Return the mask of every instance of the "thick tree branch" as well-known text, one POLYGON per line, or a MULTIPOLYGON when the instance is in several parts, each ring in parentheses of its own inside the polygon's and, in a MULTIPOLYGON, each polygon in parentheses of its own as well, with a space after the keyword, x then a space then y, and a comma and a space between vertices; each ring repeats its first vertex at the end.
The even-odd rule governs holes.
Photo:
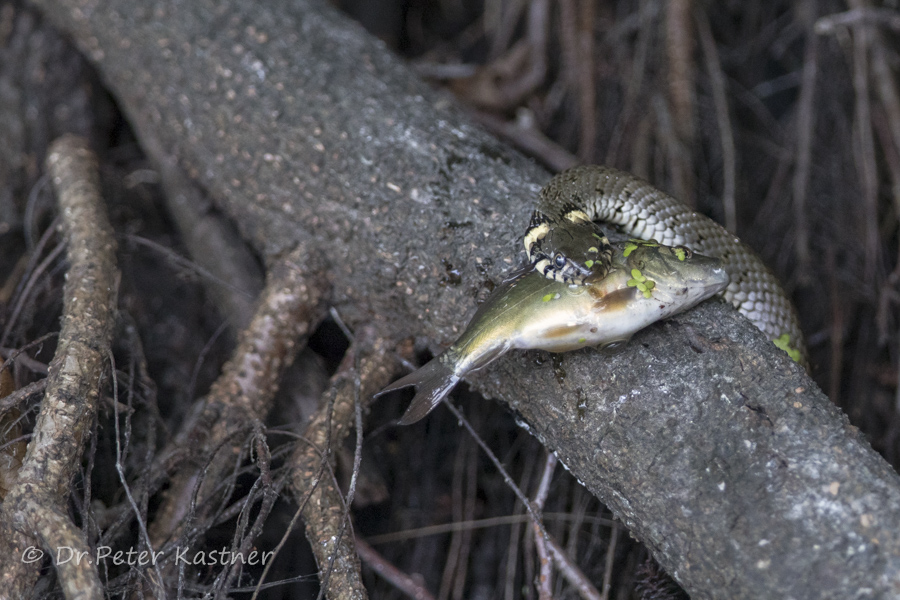
MULTIPOLYGON (((123 0, 37 0, 37 4, 88 53, 123 106, 139 136, 158 134, 161 144, 205 188, 262 254, 268 258, 307 236, 330 258, 337 305, 350 326, 371 321, 389 337, 426 336, 436 350, 455 339, 474 308, 472 298, 489 280, 497 281, 519 259, 521 234, 538 188, 548 175, 469 124, 447 99, 429 90, 381 46, 322 2, 297 0, 287 5, 243 3, 233 0, 181 3, 123 0), (461 285, 441 283, 448 263, 461 272, 461 285)), ((900 583, 900 481, 808 377, 727 306, 714 303, 641 334, 618 356, 587 352, 565 355, 565 381, 558 383, 548 363, 536 368, 533 354, 517 354, 499 362, 474 382, 480 390, 510 402, 547 446, 644 541, 693 596, 701 598, 850 597, 870 588, 873 596, 890 594, 900 583)))

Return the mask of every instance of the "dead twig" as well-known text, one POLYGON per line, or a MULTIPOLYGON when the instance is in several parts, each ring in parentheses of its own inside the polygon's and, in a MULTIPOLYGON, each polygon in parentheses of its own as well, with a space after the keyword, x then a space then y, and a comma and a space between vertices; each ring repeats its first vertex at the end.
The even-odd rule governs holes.
MULTIPOLYGON (((574 586, 583 600, 600 600, 601 594, 583 572, 572 560, 570 556, 559 544, 554 538, 549 537, 547 541, 555 563, 556 567, 570 585, 574 586)), ((604 590, 608 587, 605 583, 604 590)), ((610 549, 614 549, 614 544, 610 549)))
MULTIPOLYGON (((453 522, 410 529, 367 537, 366 542, 370 544, 380 544, 392 542, 405 541, 421 537, 443 534, 463 529, 471 529, 490 528, 507 525, 513 525, 530 522, 530 516, 522 514, 508 515, 461 522, 453 522)), ((576 516, 570 513, 549 513, 545 512, 542 516, 545 521, 568 521, 580 524, 586 523, 611 527, 615 521, 610 519, 595 517, 576 516)))
MULTIPOLYGON (((452 497, 452 512, 454 520, 462 521, 474 518, 477 490, 477 450, 466 438, 461 444, 454 461, 453 481, 451 485, 452 497)), ((453 600, 460 600, 465 585, 471 551, 472 533, 471 529, 462 529, 453 531, 450 542, 439 591, 438 600, 443 600, 452 595, 453 600)))
POLYGON ((389 562, 360 537, 355 538, 355 547, 360 559, 371 569, 390 583, 398 590, 415 600, 434 600, 434 597, 420 581, 402 571, 389 562))
MULTIPOLYGON (((540 600, 549 600, 553 598, 552 566, 552 560, 547 541, 543 537, 537 524, 533 524, 533 531, 540 564, 538 579, 536 583, 540 600)), ((557 462, 556 456, 551 452, 547 452, 544 466, 532 504, 536 512, 542 512, 548 495, 552 478, 557 462)))
MULTIPOLYGON (((41 562, 26 561, 26 553, 37 551, 33 544, 39 543, 53 556, 64 547, 89 554, 89 549, 81 534, 67 516, 65 501, 71 492, 71 480, 79 467, 86 433, 95 416, 101 377, 105 369, 113 330, 119 277, 115 257, 116 243, 102 202, 96 160, 83 139, 65 135, 52 145, 46 162, 57 193, 63 232, 67 242, 68 274, 64 290, 64 311, 57 351, 51 364, 45 397, 16 485, 7 497, 0 512, 1 544, 0 569, 3 591, 13 597, 27 597, 37 578, 41 562)), ((66 598, 103 598, 102 590, 94 561, 54 561, 66 598)))
POLYGON ((614 523, 610 535, 610 539, 607 547, 603 583, 603 588, 600 600, 608 600, 611 588, 612 574, 615 556, 615 552, 619 533, 618 523, 614 523))
POLYGON ((18 295, 16 299, 16 303, 3 334, 0 338, 0 345, 5 344, 12 332, 12 328, 17 324, 20 314, 26 304, 32 297, 32 292, 35 286, 40 280, 41 275, 51 266, 65 248, 64 244, 60 243, 54 248, 44 260, 39 263, 33 271, 30 271, 30 275, 22 291, 18 295))
POLYGON ((26 385, 18 389, 6 396, 0 399, 0 415, 21 403, 30 398, 45 391, 47 384, 47 379, 45 378, 26 385))

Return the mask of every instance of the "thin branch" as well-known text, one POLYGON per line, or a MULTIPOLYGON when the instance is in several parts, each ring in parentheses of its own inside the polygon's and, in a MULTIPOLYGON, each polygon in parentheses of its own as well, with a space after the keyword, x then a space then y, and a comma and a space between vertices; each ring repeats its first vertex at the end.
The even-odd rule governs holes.
POLYGON ((361 538, 357 536, 355 540, 356 550, 361 560, 376 573, 389 582, 400 591, 415 600, 436 600, 423 584, 415 578, 405 573, 389 562, 361 538))
POLYGON ((612 574, 615 556, 615 552, 619 533, 619 528, 617 524, 613 525, 610 535, 610 540, 607 548, 604 572, 602 594, 599 600, 608 600, 611 588, 612 574))
MULTIPOLYGON (((402 541, 428 536, 444 534, 463 529, 491 528, 506 525, 512 525, 530 522, 530 516, 523 514, 508 515, 474 520, 434 525, 366 537, 366 542, 373 545, 402 541)), ((577 517, 569 513, 549 513, 545 512, 541 514, 544 521, 571 521, 579 523, 594 524, 610 527, 614 524, 615 520, 597 517, 577 517)))
MULTIPOLYGON (((547 542, 541 534, 540 529, 536 523, 533 526, 536 547, 540 563, 538 580, 536 584, 538 591, 539 600, 549 600, 553 598, 552 567, 552 560, 547 542)), ((551 452, 547 452, 544 467, 532 505, 536 512, 542 512, 549 492, 550 484, 557 461, 555 455, 551 452)))

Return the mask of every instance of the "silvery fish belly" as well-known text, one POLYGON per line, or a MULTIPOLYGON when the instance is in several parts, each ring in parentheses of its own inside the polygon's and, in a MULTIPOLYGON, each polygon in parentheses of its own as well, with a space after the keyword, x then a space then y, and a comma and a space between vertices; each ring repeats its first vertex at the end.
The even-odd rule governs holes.
POLYGON ((613 245, 613 256, 610 271, 604 278, 589 284, 571 285, 548 278, 531 268, 506 281, 482 304, 459 339, 446 351, 416 371, 386 387, 379 394, 414 385, 418 391, 400 422, 407 425, 423 418, 442 400, 465 375, 483 367, 511 349, 538 349, 561 352, 592 346, 605 346, 626 341, 637 331, 659 320, 687 310, 720 291, 728 284, 728 276, 719 260, 692 253, 688 249, 663 246, 653 242, 630 241, 613 245))

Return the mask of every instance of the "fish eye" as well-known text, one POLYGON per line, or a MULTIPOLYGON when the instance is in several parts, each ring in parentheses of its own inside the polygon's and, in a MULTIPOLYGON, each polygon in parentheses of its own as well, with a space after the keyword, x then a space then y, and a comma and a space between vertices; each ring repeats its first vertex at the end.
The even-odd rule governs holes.
POLYGON ((566 259, 564 255, 560 253, 558 253, 555 257, 555 264, 557 268, 561 269, 565 266, 566 262, 566 259))

